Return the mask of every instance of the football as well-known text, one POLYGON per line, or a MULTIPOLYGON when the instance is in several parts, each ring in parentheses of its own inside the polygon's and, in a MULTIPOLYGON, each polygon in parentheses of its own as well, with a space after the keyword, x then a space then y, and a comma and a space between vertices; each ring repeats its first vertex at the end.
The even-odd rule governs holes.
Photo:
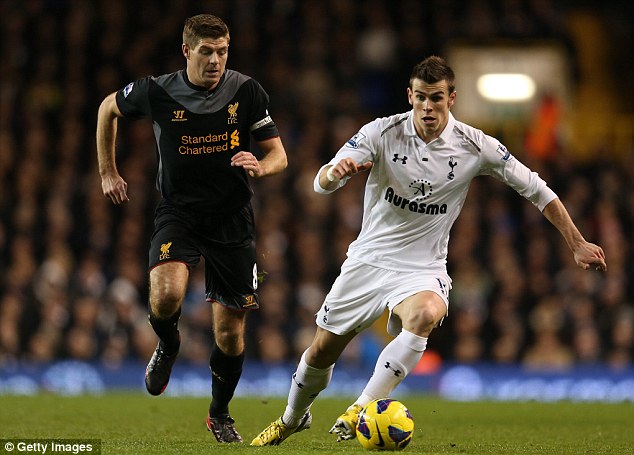
POLYGON ((407 407, 399 401, 388 398, 383 398, 371 402, 365 406, 359 415, 357 426, 357 437, 362 447, 368 450, 383 450, 392 451, 404 449, 411 441, 414 429, 414 421, 407 407))

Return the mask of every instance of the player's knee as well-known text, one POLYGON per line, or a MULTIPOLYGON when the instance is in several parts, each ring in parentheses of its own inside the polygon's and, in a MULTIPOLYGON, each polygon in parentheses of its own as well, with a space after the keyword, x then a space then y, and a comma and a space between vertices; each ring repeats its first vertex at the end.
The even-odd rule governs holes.
POLYGON ((427 336, 445 315, 445 311, 431 302, 418 302, 408 313, 403 325, 407 329, 412 332, 423 336, 427 336))
POLYGON ((173 315, 180 308, 186 292, 188 284, 188 272, 187 267, 183 264, 174 262, 160 265, 154 268, 150 273, 150 293, 149 297, 151 312, 159 318, 166 319, 173 315))
POLYGON ((176 313, 179 309, 181 304, 182 298, 178 293, 167 293, 163 293, 156 295, 150 300, 151 312, 157 317, 161 319, 167 319, 176 313))
POLYGON ((336 363, 341 353, 339 349, 329 349, 322 345, 313 343, 305 352, 303 356, 306 363, 311 367, 319 369, 324 369, 329 368, 336 363))
POLYGON ((222 351, 228 355, 238 355, 242 353, 243 349, 243 335, 239 327, 235 327, 227 325, 214 327, 214 339, 216 344, 222 351))
POLYGON ((326 352, 323 350, 319 349, 319 347, 312 346, 306 353, 304 358, 306 363, 311 367, 321 369, 326 368, 331 365, 335 363, 337 359, 335 354, 326 352))

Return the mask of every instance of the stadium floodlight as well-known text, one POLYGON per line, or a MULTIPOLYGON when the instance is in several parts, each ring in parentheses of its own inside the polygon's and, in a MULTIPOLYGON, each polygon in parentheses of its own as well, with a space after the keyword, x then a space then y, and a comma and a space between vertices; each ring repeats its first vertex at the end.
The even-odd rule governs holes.
POLYGON ((528 124, 545 97, 553 97, 563 112, 567 112, 571 105, 573 84, 571 78, 572 71, 569 61, 570 57, 562 44, 552 41, 518 41, 502 40, 502 41, 482 43, 459 41, 449 44, 446 53, 447 60, 456 73, 456 90, 458 97, 452 109, 453 114, 461 121, 483 129, 504 128, 510 129, 523 127, 528 124))
POLYGON ((535 95, 536 89, 535 81, 529 76, 525 74, 515 73, 488 73, 480 76, 477 80, 477 89, 481 96, 491 101, 500 102, 518 102, 530 100, 535 95))

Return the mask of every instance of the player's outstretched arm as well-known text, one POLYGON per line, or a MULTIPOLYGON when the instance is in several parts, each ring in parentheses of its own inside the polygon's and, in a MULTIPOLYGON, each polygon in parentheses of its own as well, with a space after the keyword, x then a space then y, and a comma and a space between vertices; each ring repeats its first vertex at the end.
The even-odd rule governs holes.
POLYGON ((110 199, 114 204, 120 204, 129 200, 127 193, 127 184, 119 174, 117 169, 115 155, 115 143, 117 131, 117 118, 122 115, 116 103, 116 93, 112 93, 103 100, 99 108, 98 112, 96 136, 99 172, 102 180, 102 188, 104 195, 110 199))
POLYGON ((373 161, 368 161, 364 163, 357 163, 351 158, 343 158, 338 163, 333 166, 325 166, 321 171, 319 175, 319 184, 325 191, 334 191, 339 185, 340 180, 371 169, 373 165, 373 161))
POLYGON ((576 264, 580 267, 586 270, 593 266, 598 270, 606 271, 607 267, 605 259, 605 255, 601 247, 585 240, 575 225, 563 204, 557 197, 547 205, 543 211, 544 216, 559 230, 569 247, 573 253, 576 264))

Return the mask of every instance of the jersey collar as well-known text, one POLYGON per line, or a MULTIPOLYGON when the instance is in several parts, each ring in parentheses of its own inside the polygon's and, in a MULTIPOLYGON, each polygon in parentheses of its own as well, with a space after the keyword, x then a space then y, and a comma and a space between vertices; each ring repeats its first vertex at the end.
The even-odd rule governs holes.
POLYGON ((224 82, 226 77, 227 72, 226 68, 215 88, 209 91, 206 87, 199 86, 192 83, 188 78, 186 69, 182 69, 182 75, 184 80, 187 86, 197 91, 203 92, 207 92, 208 96, 214 94, 221 86, 224 82))
POLYGON ((451 112, 449 112, 447 125, 446 126, 443 131, 439 137, 444 143, 448 142, 453 131, 456 123, 456 121, 454 117, 451 112))
MULTIPOLYGON (((456 122, 455 118, 451 112, 449 112, 447 124, 445 128, 442 132, 438 139, 444 142, 449 141, 450 136, 455 126, 456 122)), ((411 110, 405 126, 405 134, 409 136, 418 136, 414 126, 414 114, 413 110, 411 110)))

